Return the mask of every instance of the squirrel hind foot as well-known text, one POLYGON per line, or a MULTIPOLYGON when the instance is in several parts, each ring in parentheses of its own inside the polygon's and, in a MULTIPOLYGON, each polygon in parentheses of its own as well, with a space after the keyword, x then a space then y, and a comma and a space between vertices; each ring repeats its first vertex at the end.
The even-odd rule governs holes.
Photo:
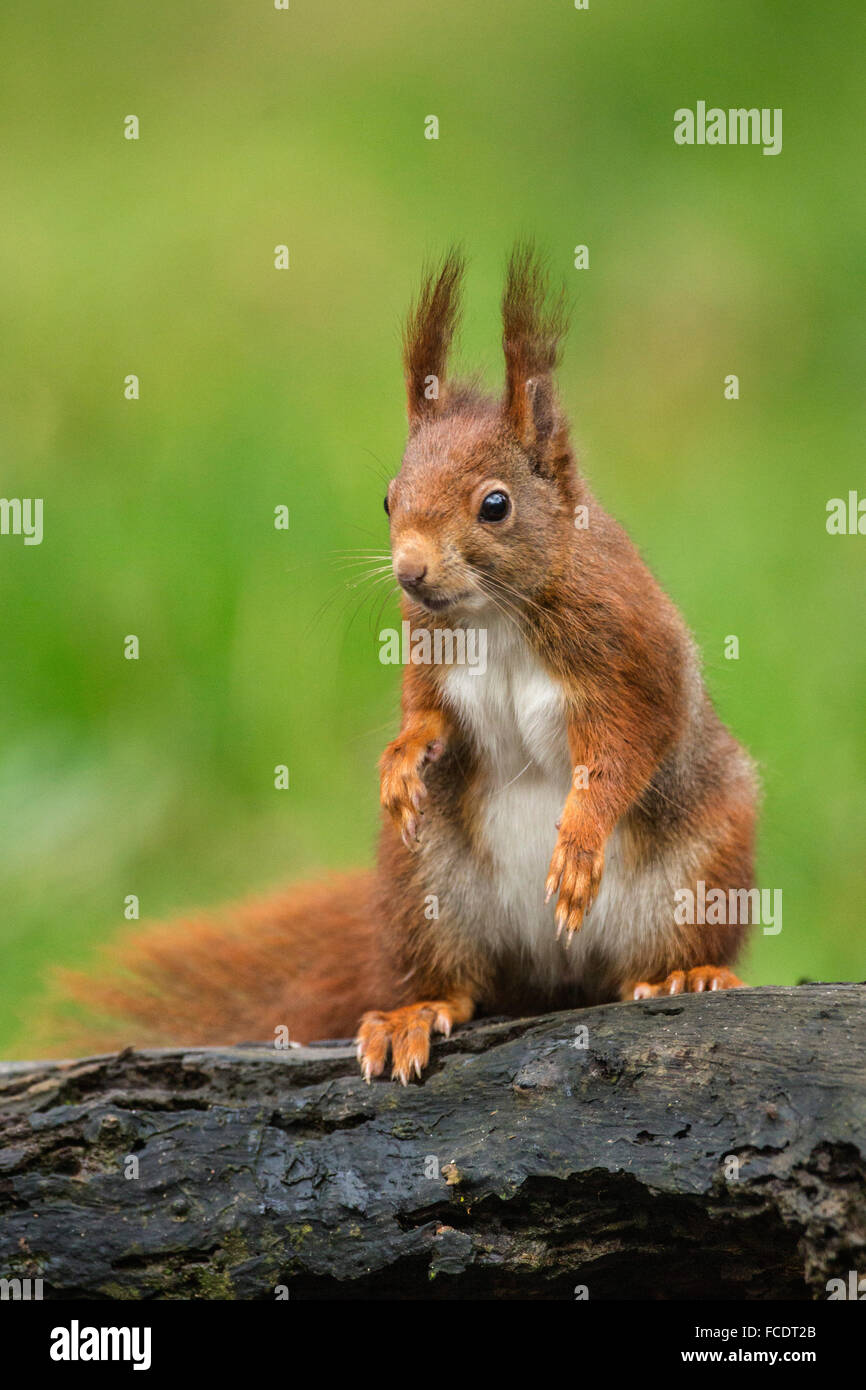
POLYGON ((721 990, 745 987, 744 983, 726 967, 713 965, 697 966, 689 970, 675 970, 660 982, 637 981, 622 992, 623 1000, 642 999, 660 996, 721 990))
POLYGON ((423 1001, 386 1012, 368 1012, 362 1017, 355 1042, 363 1076, 368 1083, 384 1072, 389 1053, 392 1060, 391 1079, 400 1081, 405 1086, 413 1076, 420 1078, 429 1060, 432 1033, 449 1036, 454 1025, 469 1020, 474 1009, 468 998, 456 998, 431 1001, 423 1001))

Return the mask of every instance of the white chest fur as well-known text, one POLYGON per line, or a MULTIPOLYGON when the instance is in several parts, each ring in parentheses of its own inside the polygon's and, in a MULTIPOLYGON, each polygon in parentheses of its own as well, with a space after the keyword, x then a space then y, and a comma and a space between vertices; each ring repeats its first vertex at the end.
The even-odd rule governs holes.
POLYGON ((544 669, 513 624, 498 620, 487 627, 487 668, 482 671, 466 665, 451 667, 446 678, 446 699, 481 755, 493 791, 518 780, 525 770, 552 778, 568 787, 569 761, 562 689, 544 669))
POLYGON ((605 846, 605 867, 600 892, 579 933, 568 947, 556 937, 554 921, 555 902, 544 904, 545 881, 557 836, 556 825, 571 787, 571 761, 567 739, 563 690, 541 665, 512 624, 489 625, 487 667, 483 674, 473 674, 467 667, 451 667, 446 677, 444 698, 478 755, 480 829, 487 865, 473 864, 465 874, 456 874, 454 885, 459 901, 458 930, 470 933, 475 944, 486 944, 492 954, 517 957, 522 974, 544 988, 567 980, 580 981, 603 960, 612 961, 625 980, 643 978, 645 966, 656 958, 660 937, 675 937, 672 885, 689 881, 690 868, 686 851, 635 863, 633 853, 625 854, 629 833, 617 824, 605 846))
POLYGON ((514 625, 498 621, 488 626, 486 670, 481 674, 457 665, 448 672, 445 684, 446 700, 479 757, 481 836, 493 870, 488 881, 481 877, 466 906, 474 935, 484 937, 492 948, 526 951, 541 978, 561 976, 563 961, 553 925, 554 904, 544 905, 545 879, 557 836, 556 825, 570 788, 571 772, 562 688, 543 668, 514 625))

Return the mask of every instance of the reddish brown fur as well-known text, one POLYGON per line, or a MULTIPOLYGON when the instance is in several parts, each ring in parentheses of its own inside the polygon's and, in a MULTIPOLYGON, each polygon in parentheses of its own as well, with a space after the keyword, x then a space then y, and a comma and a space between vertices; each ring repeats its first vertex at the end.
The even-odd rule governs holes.
MULTIPOLYGON (((406 327, 404 350, 410 434, 401 470, 388 493, 395 571, 406 571, 404 613, 414 629, 448 627, 453 614, 487 603, 517 624, 539 665, 563 691, 570 760, 589 769, 589 788, 570 791, 562 810, 548 881, 565 941, 579 929, 605 877, 605 849, 616 826, 630 872, 686 864, 689 883, 750 888, 756 791, 749 760, 718 719, 703 689, 694 648, 685 625, 623 531, 598 505, 577 468, 552 378, 565 318, 561 300, 548 298, 541 266, 525 246, 512 256, 502 304, 507 385, 501 402, 446 379, 447 353, 458 317, 462 260, 453 252, 426 281, 406 327), (479 503, 491 490, 506 490, 512 510, 494 525, 480 524, 479 503), (589 529, 575 530, 577 507, 589 508, 589 529), (439 398, 428 399, 428 377, 439 378, 439 398)), ((640 985, 697 988, 734 979, 724 972, 740 950, 745 929, 670 926, 648 941, 634 935, 587 958, 582 979, 539 985, 522 955, 483 946, 462 906, 469 887, 492 873, 483 824, 487 752, 460 722, 439 665, 408 665, 403 680, 401 730, 380 761, 383 820, 377 874, 272 899, 223 917, 154 930, 135 939, 118 957, 127 980, 74 981, 75 996, 127 1021, 100 1035, 103 1044, 175 1039, 191 1043, 267 1037, 282 1024, 298 1039, 352 1032, 365 1008, 359 1047, 367 1076, 379 1074, 391 1046, 395 1074, 403 1080, 426 1063, 431 1030, 482 1012, 533 1010, 629 997, 640 985), (443 902, 435 921, 423 909, 431 893, 443 902)))
POLYGON ((459 290, 464 270, 464 260, 455 249, 444 260, 437 274, 426 274, 418 299, 408 314, 403 339, 404 368, 406 379, 408 412, 411 424, 434 412, 440 399, 438 388, 444 372, 448 351, 459 320, 460 312, 459 290), (435 387, 428 379, 432 377, 437 379, 435 387), (432 388, 438 394, 429 395, 432 388))
MULTIPOLYGON (((719 721, 701 688, 692 643, 679 614, 644 565, 627 536, 600 508, 577 471, 551 378, 564 321, 562 302, 547 300, 542 269, 525 248, 518 248, 509 269, 503 305, 506 390, 502 407, 451 387, 440 410, 415 424, 399 476, 388 491, 394 561, 407 549, 426 566, 424 582, 410 591, 404 611, 414 626, 436 627, 439 619, 421 605, 461 594, 473 576, 523 619, 527 640, 570 698, 569 741, 573 762, 589 767, 590 789, 571 793, 564 806, 549 880, 565 931, 578 930, 603 878, 604 844, 616 824, 628 825, 634 856, 645 858, 693 846, 694 875, 709 885, 751 887, 755 789, 751 765, 719 721), (513 519, 484 534, 476 524, 478 497, 495 482, 506 484, 515 502, 513 519), (589 507, 592 522, 575 546, 574 517, 577 506, 589 507)), ((418 819, 412 795, 395 796, 394 763, 399 760, 403 789, 420 782, 429 729, 448 749, 424 774, 429 814, 455 829, 443 860, 412 861, 388 824, 382 831, 380 882, 389 889, 381 904, 389 953, 397 962, 407 1001, 468 992, 483 1012, 624 997, 643 979, 664 980, 672 970, 735 960, 745 928, 682 927, 674 946, 661 938, 636 977, 626 956, 618 972, 588 970, 583 990, 566 986, 542 996, 522 986, 519 965, 483 957, 467 932, 456 945, 440 921, 431 925, 417 910, 434 883, 457 871, 462 855, 484 859, 476 822, 476 752, 452 719, 444 694, 442 669, 420 666, 404 673, 402 732, 382 758, 385 809, 401 830, 418 819), (411 749, 418 762, 407 772, 411 749)))

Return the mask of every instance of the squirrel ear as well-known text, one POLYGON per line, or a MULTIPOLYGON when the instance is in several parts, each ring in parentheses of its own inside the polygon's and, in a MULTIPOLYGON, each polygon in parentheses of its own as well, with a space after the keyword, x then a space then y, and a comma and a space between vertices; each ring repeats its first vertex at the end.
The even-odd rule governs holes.
POLYGON ((417 299, 411 308, 403 331, 403 357, 407 394, 407 404, 410 428, 414 429, 422 420, 437 412, 445 393, 445 374, 448 351, 460 317, 460 296, 465 265, 464 258, 457 249, 451 249, 438 266, 427 270, 417 299))
POLYGON ((567 327, 567 314, 564 291, 555 299, 549 299, 546 273, 542 263, 531 243, 520 243, 515 248, 509 261, 502 303, 503 327, 503 347, 506 365, 505 413, 520 442, 530 451, 546 455, 563 430, 557 406, 553 375, 558 359, 560 341, 567 327))
POLYGON ((525 383, 524 390, 526 405, 521 418, 521 439, 527 446, 542 445, 547 442, 553 433, 557 417, 555 394, 552 378, 548 376, 542 377, 530 377, 525 383))

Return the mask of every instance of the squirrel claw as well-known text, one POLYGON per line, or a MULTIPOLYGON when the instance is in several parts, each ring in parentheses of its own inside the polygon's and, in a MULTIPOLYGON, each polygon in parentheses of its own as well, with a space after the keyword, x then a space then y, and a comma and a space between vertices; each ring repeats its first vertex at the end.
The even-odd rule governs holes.
POLYGON ((644 981, 628 986, 623 992, 621 997, 625 1000, 637 1000, 661 996, 744 987, 744 983, 724 966, 706 965, 687 970, 673 970, 663 981, 653 983, 644 981))
POLYGON ((401 832, 401 839, 408 850, 413 853, 416 853, 420 847, 420 842, 417 831, 417 823, 415 817, 410 816, 404 820, 401 832))
POLYGON ((553 856, 546 884, 546 903, 558 891, 558 900, 554 918, 557 940, 566 932, 566 946, 579 930, 599 891, 603 869, 603 851, 585 849, 575 842, 574 837, 561 832, 553 856))
POLYGON ((428 792, 422 774, 425 766, 438 760, 445 750, 445 739, 437 738, 425 743, 398 739, 387 748, 381 762, 381 802, 397 829, 406 848, 413 853, 419 849, 418 820, 424 815, 428 792))
POLYGON ((460 995, 452 999, 424 1001, 387 1012, 373 1012, 363 1015, 357 1037, 357 1053, 365 1080, 383 1073, 389 1052, 392 1059, 391 1078, 405 1086, 412 1077, 420 1078, 429 1060, 432 1033, 449 1036, 454 1023, 468 1020, 473 1010, 471 1000, 460 995))

